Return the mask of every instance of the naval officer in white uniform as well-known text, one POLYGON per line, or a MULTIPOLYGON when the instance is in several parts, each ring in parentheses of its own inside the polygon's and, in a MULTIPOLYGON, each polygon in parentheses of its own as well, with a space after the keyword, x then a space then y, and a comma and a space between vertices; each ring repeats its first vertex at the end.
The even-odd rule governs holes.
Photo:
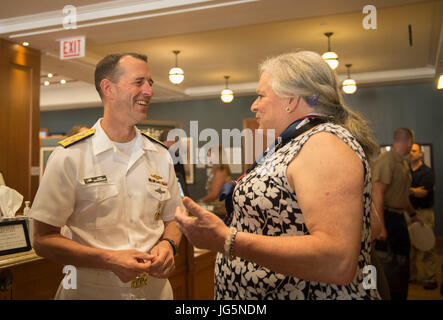
POLYGON ((51 155, 31 210, 31 216, 34 220, 34 248, 38 255, 62 264, 75 266, 77 273, 76 284, 65 287, 62 280, 55 299, 173 299, 172 290, 168 278, 175 269, 174 257, 181 238, 181 234, 174 220, 176 206, 183 207, 173 166, 168 150, 162 144, 145 134, 138 131, 135 125, 144 120, 153 91, 153 83, 146 56, 131 53, 118 55, 108 55, 97 64, 94 82, 104 104, 104 114, 91 129, 61 141, 59 146, 51 155), (60 235, 60 228, 66 225, 72 231, 72 240, 60 235))

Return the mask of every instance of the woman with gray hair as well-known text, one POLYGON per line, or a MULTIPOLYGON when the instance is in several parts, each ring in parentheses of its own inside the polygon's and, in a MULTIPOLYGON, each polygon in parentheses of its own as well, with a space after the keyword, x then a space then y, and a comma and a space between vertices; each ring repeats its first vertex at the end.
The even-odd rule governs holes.
POLYGON ((182 231, 194 246, 218 252, 215 270, 215 299, 381 299, 374 283, 375 275, 368 272, 371 252, 370 233, 371 184, 369 160, 378 149, 368 125, 360 115, 344 105, 334 73, 317 53, 303 51, 278 56, 266 60, 260 67, 260 79, 257 90, 258 96, 251 107, 262 130, 275 130, 276 140, 264 153, 240 180, 232 184, 232 193, 225 192, 226 201, 232 200, 232 214, 229 227, 214 215, 200 207, 187 197, 183 201, 191 216, 177 208, 176 218, 182 231))

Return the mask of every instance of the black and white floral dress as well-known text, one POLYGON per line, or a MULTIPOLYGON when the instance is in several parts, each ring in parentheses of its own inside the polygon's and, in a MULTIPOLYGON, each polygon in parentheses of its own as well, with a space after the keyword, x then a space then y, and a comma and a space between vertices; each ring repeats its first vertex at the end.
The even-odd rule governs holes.
POLYGON ((257 166, 239 182, 235 188, 233 196, 234 211, 231 225, 235 227, 238 231, 270 236, 301 236, 310 234, 304 222, 304 218, 297 201, 297 196, 290 186, 286 176, 287 167, 310 137, 318 132, 330 132, 344 141, 359 156, 365 168, 363 205, 364 209, 361 245, 357 271, 353 281, 347 286, 305 280, 278 273, 256 264, 237 257, 230 261, 221 253, 217 254, 215 270, 215 299, 227 299, 330 299, 381 299, 376 289, 365 290, 363 286, 363 267, 371 264, 370 255, 371 246, 370 241, 370 215, 372 186, 369 165, 362 148, 353 136, 343 127, 329 123, 319 125, 310 131, 292 140, 272 154, 265 156, 262 163, 257 166))

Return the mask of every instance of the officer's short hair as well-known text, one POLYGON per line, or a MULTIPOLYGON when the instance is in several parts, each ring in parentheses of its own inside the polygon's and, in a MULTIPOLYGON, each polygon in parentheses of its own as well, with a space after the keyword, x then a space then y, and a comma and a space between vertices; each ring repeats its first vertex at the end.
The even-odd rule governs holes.
POLYGON ((404 142, 410 139, 414 140, 414 133, 412 129, 406 127, 402 127, 395 130, 393 138, 394 138, 394 142, 404 142))
POLYGON ((100 84, 103 79, 108 79, 113 82, 117 82, 121 74, 121 70, 118 69, 118 64, 121 58, 125 56, 131 56, 137 59, 143 60, 143 61, 147 62, 147 56, 142 54, 134 53, 124 53, 120 54, 110 54, 106 56, 101 60, 100 60, 96 66, 94 77, 95 79, 95 86, 101 98, 103 99, 103 94, 100 87, 100 84))

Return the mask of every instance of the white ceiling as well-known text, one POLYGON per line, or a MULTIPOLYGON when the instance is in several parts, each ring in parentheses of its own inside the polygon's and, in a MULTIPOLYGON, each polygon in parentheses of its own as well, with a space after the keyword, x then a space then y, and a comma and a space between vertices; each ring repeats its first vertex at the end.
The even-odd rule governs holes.
POLYGON ((31 47, 42 51, 42 71, 56 73, 61 78, 76 80, 65 85, 50 85, 41 89, 41 110, 95 106, 101 104, 93 85, 93 73, 95 64, 106 54, 117 52, 140 52, 148 55, 151 71, 155 80, 155 93, 153 101, 185 100, 217 96, 225 84, 224 75, 230 75, 229 85, 236 95, 253 94, 258 76, 257 65, 267 56, 299 49, 316 51, 321 54, 327 50, 327 39, 324 32, 335 32, 330 41, 332 49, 338 53, 341 62, 336 73, 343 79, 346 73, 345 63, 352 63, 351 73, 360 85, 368 85, 417 81, 433 81, 436 71, 440 72, 442 56, 442 22, 443 0, 426 1, 408 0, 370 1, 377 9, 377 30, 365 30, 362 25, 364 6, 368 4, 368 0, 314 0, 308 1, 286 0, 143 0, 120 0, 114 1, 92 0, 9 0, 0 2, 0 37, 16 42, 29 41, 31 47), (86 57, 78 59, 59 60, 59 39, 83 34, 86 38, 86 57), (185 79, 181 85, 172 85, 168 80, 168 72, 175 62, 173 50, 181 50, 178 59, 178 65, 184 69, 185 79), (64 16, 62 10, 65 5, 74 5, 77 10, 77 29, 65 30, 62 24, 64 16), (412 47, 409 42, 408 24, 412 29, 412 47))

